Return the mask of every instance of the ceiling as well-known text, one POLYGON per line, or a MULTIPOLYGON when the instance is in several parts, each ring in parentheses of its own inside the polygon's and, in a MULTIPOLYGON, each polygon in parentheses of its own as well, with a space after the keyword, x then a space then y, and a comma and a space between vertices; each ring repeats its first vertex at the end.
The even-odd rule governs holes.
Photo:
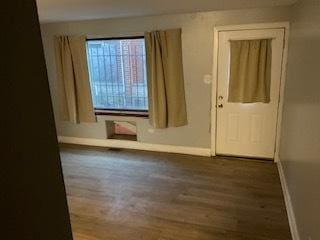
POLYGON ((93 19, 139 16, 155 15, 177 13, 183 13, 201 11, 226 10, 248 8, 257 8, 277 6, 293 5, 298 0, 37 0, 40 20, 42 22, 48 22, 67 21, 93 19))

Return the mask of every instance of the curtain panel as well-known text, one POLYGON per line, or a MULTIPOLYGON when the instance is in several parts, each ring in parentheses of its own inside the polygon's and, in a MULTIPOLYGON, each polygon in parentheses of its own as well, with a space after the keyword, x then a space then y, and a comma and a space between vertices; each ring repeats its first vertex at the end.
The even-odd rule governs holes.
POLYGON ((160 128, 177 127, 187 125, 187 116, 185 95, 182 56, 181 29, 172 29, 170 30, 145 32, 147 64, 148 88, 149 112, 150 122, 153 127, 160 128))
POLYGON ((90 85, 86 52, 86 36, 56 36, 55 41, 56 58, 58 77, 60 82, 59 85, 59 98, 60 120, 76 123, 83 122, 95 122, 96 120, 92 101, 90 85))
POLYGON ((230 60, 230 68, 229 89, 228 102, 249 103, 254 103, 256 102, 269 103, 270 100, 271 65, 272 55, 271 45, 272 39, 261 39, 257 40, 239 40, 230 42, 231 51, 230 60))

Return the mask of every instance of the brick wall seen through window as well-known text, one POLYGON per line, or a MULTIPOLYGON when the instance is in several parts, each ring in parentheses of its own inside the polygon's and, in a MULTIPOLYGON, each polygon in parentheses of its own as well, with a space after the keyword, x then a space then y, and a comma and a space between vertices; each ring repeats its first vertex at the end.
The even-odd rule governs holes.
POLYGON ((115 110, 146 111, 148 108, 146 65, 145 46, 145 42, 143 37, 139 38, 125 39, 107 39, 87 40, 87 46, 88 62, 92 95, 94 106, 97 109, 115 110))

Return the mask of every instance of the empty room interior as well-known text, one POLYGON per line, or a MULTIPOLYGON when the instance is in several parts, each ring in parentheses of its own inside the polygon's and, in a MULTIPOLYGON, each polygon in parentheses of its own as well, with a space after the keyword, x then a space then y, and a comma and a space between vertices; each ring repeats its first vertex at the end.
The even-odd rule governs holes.
POLYGON ((107 0, 38 0, 37 4, 44 52, 53 110, 73 239, 78 240, 291 240, 320 240, 320 62, 320 2, 313 0, 172 0, 107 0))

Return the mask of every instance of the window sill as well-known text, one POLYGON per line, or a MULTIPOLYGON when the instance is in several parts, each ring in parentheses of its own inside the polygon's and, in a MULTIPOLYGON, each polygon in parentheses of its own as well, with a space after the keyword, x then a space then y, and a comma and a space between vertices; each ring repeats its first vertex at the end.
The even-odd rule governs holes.
POLYGON ((95 115, 100 116, 108 115, 111 116, 122 116, 135 117, 148 118, 149 115, 147 111, 135 111, 117 110, 109 110, 99 109, 95 109, 95 115))

